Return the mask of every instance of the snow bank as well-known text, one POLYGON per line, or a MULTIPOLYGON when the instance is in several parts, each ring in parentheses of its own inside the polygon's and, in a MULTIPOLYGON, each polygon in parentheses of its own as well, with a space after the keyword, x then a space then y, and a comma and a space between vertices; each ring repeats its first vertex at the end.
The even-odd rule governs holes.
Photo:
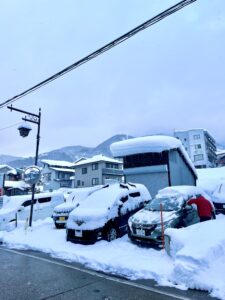
POLYGON ((225 300, 225 284, 224 280, 225 276, 225 230, 224 232, 225 224, 225 217, 221 215, 216 220, 199 223, 183 229, 167 229, 165 233, 170 236, 171 240, 170 247, 171 255, 174 261, 174 268, 171 276, 174 283, 190 288, 210 291, 212 295, 225 300))
POLYGON ((197 182, 197 186, 201 187, 202 188, 209 193, 212 193, 215 189, 218 184, 222 181, 224 181, 225 183, 225 167, 221 167, 219 168, 211 168, 201 169, 197 169, 198 178, 197 182))

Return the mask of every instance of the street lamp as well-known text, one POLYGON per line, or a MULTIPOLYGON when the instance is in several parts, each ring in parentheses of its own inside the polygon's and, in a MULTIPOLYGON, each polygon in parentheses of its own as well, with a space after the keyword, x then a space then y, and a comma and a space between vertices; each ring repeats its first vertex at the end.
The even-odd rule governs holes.
MULTIPOLYGON (((36 143, 35 160, 35 166, 37 166, 38 158, 39 145, 40 137, 40 132, 41 114, 41 110, 39 107, 39 112, 38 114, 34 114, 26 111, 21 110, 11 106, 8 106, 6 107, 12 111, 22 112, 21 113, 25 114, 25 117, 21 119, 25 121, 25 123, 19 126, 18 129, 20 133, 21 136, 24 137, 28 136, 29 132, 30 132, 31 128, 26 122, 28 122, 36 124, 38 126, 37 131, 36 143)), ((32 187, 32 193, 31 204, 30 213, 29 224, 30 228, 32 226, 33 208, 34 201, 35 187, 35 183, 31 185, 32 187)))

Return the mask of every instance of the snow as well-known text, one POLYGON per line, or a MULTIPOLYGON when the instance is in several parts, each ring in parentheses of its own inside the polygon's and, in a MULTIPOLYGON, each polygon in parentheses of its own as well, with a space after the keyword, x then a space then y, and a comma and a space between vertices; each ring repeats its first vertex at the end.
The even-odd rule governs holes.
POLYGON ((18 126, 18 130, 21 128, 25 128, 31 130, 32 130, 32 128, 28 122, 23 122, 22 124, 18 126))
POLYGON ((85 159, 83 159, 79 161, 74 163, 75 166, 78 166, 87 164, 94 163, 98 162, 103 161, 107 162, 112 163, 122 164, 122 162, 118 160, 113 159, 109 157, 107 157, 103 155, 96 155, 91 158, 85 159))
POLYGON ((113 143, 110 147, 114 157, 123 157, 129 155, 137 154, 141 153, 158 152, 166 151, 175 149, 179 149, 182 153, 186 161, 196 176, 197 174, 194 166, 183 146, 180 140, 170 136, 158 135, 148 136, 137 138, 130 139, 113 143))
POLYGON ((29 185, 22 180, 20 181, 10 181, 6 180, 4 183, 4 187, 8 187, 17 188, 23 189, 30 188, 30 185, 29 185))
MULTIPOLYGON (((208 291, 211 295, 219 298, 225 300, 225 230, 225 215, 218 215, 217 219, 193 225, 186 228, 178 229, 167 229, 165 233, 171 237, 170 257, 165 250, 158 251, 154 249, 140 247, 132 243, 126 235, 112 242, 100 241, 92 245, 88 245, 74 244, 70 242, 66 242, 66 233, 64 229, 60 230, 55 229, 54 223, 50 218, 33 222, 33 227, 27 229, 24 222, 20 221, 17 228, 9 232, 4 231, 0 232, 0 239, 5 247, 21 249, 31 249, 45 252, 55 257, 70 261, 78 262, 90 268, 107 273, 123 276, 130 279, 154 279, 159 285, 172 286, 182 289, 193 288, 208 291)), ((219 181, 225 175, 225 168, 198 170, 199 177, 198 181, 203 189, 204 187, 214 190, 219 181)), ((182 186, 179 191, 185 193, 187 188, 182 186)), ((166 194, 166 188, 160 195, 166 194)))
POLYGON ((135 184, 135 186, 127 184, 122 188, 120 184, 116 183, 111 185, 104 187, 87 197, 86 200, 81 203, 80 202, 80 206, 73 210, 70 214, 67 223, 67 228, 73 229, 84 230, 90 230, 100 228, 104 226, 109 220, 114 218, 118 216, 119 210, 119 206, 122 205, 121 214, 125 214, 125 212, 134 210, 135 208, 140 207, 140 204, 150 200, 152 198, 144 185, 140 184, 135 184), (130 197, 129 194, 133 192, 140 192, 141 195, 138 197, 130 197), (125 197, 128 196, 128 200, 124 203, 120 199, 125 197), (77 221, 81 221, 83 223, 81 225, 77 225, 77 221))
POLYGON ((197 169, 198 176, 197 185, 198 186, 204 188, 208 193, 212 193, 220 182, 224 181, 225 183, 225 167, 221 167, 217 168, 213 168, 201 169, 197 169))
POLYGON ((102 187, 101 184, 100 186, 96 186, 87 188, 79 188, 73 189, 73 193, 72 191, 68 196, 66 200, 66 202, 56 206, 54 209, 53 215, 55 215, 55 216, 61 213, 66 213, 71 212, 74 208, 78 206, 79 203, 85 199, 91 194, 102 187))
POLYGON ((66 168, 59 168, 55 167, 51 167, 49 168, 56 171, 65 172, 75 173, 75 170, 66 168))
POLYGON ((216 187, 213 193, 212 192, 213 201, 217 203, 225 203, 225 181, 223 181, 219 183, 216 187))
POLYGON ((50 165, 48 166, 52 166, 67 167, 72 167, 75 165, 72 163, 67 161, 63 161, 53 160, 44 159, 40 161, 44 164, 50 165))

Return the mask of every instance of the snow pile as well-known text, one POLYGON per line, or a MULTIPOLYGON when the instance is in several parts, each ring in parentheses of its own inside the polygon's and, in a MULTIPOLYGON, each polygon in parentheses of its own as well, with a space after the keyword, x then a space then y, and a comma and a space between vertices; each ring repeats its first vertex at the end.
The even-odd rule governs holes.
POLYGON ((130 139, 113 143, 110 147, 114 157, 122 157, 135 154, 154 152, 152 153, 158 152, 158 153, 175 149, 179 149, 183 155, 186 161, 196 176, 197 174, 194 166, 183 146, 180 140, 176 138, 170 136, 158 135, 148 136, 137 138, 130 139))
POLYGON ((106 186, 92 194, 75 209, 70 213, 67 223, 67 228, 73 229, 84 230, 90 230, 100 228, 104 226, 109 220, 114 218, 118 216, 119 212, 119 208, 121 205, 121 213, 124 214, 137 208, 141 206, 144 202, 149 201, 151 197, 145 186, 141 184, 120 184, 117 183, 107 186, 106 186), (140 192, 140 196, 136 197, 132 197, 132 193, 137 193, 135 192, 140 192))
POLYGON ((225 203, 225 179, 224 181, 219 183, 216 187, 212 195, 213 199, 214 202, 219 203, 225 203))
POLYGON ((211 168, 201 169, 197 169, 198 176, 197 185, 198 186, 202 188, 209 193, 212 193, 215 189, 218 184, 223 181, 224 183, 225 181, 225 167, 222 167, 218 168, 211 168))
POLYGON ((170 247, 170 252, 174 262, 174 268, 171 277, 172 281, 177 284, 185 287, 210 291, 212 295, 225 300, 225 284, 224 280, 225 276, 225 230, 224 232, 225 224, 225 217, 221 215, 216 220, 199 223, 183 229, 175 229, 173 228, 167 229, 165 233, 170 236, 171 240, 170 247))

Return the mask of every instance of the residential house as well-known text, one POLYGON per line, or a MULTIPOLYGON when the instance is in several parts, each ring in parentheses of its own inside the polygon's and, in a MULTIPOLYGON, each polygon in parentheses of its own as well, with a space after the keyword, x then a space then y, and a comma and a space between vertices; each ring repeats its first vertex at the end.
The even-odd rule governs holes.
POLYGON ((115 158, 123 158, 123 163, 125 182, 131 182, 144 184, 148 189, 152 196, 155 196, 158 190, 168 186, 181 185, 196 185, 197 174, 193 164, 180 141, 173 137, 165 136, 145 136, 147 137, 135 138, 118 142, 112 144, 110 148, 115 158))
POLYGON ((50 191, 65 187, 66 188, 72 188, 73 186, 75 170, 74 169, 74 163, 69 162, 65 161, 60 161, 43 159, 41 162, 43 165, 42 173, 43 179, 43 191, 50 190, 50 191))
POLYGON ((202 168, 215 167, 217 158, 216 153, 216 142, 212 136, 211 136, 207 130, 203 129, 191 129, 193 130, 179 131, 175 131, 174 134, 175 137, 180 140, 185 148, 196 168, 202 168))
POLYGON ((123 175, 122 162, 118 160, 101 155, 93 156, 95 157, 80 160, 74 164, 75 170, 75 187, 88 187, 108 183, 106 182, 110 180, 114 180, 120 182, 122 181, 123 175))

